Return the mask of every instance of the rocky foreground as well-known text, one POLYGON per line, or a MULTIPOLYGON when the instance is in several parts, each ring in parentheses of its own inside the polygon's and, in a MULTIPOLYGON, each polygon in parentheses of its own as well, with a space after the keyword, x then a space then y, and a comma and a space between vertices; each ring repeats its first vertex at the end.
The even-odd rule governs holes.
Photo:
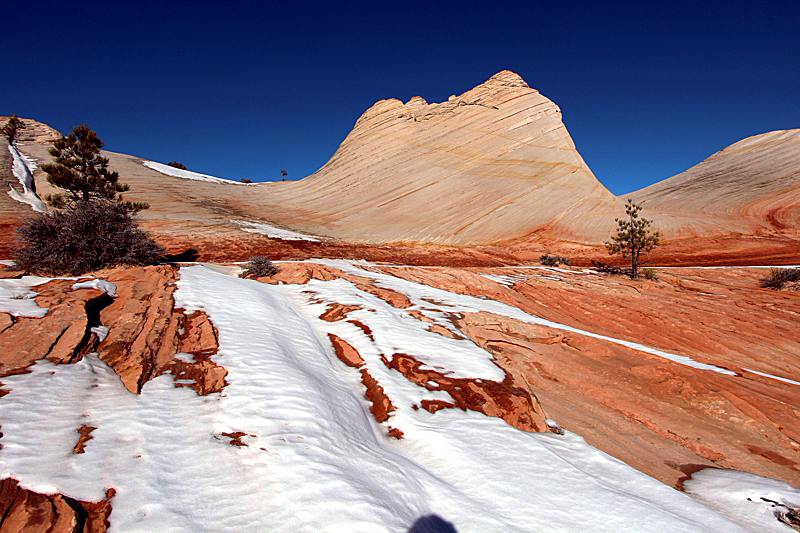
MULTIPOLYGON (((693 473, 706 468, 739 470, 800 486, 800 433, 796 424, 800 406, 800 343, 796 335, 800 293, 758 288, 765 269, 747 268, 693 269, 659 269, 659 281, 636 281, 579 268, 509 267, 423 267, 320 261, 282 264, 280 273, 262 283, 301 285, 320 325, 321 340, 342 372, 352 368, 362 399, 386 442, 419 438, 407 421, 408 413, 429 412, 431 423, 448 421, 447 412, 471 412, 495 419, 524 432, 564 432, 580 435, 588 444, 679 490, 693 473), (485 353, 496 370, 454 370, 460 363, 433 362, 441 351, 435 338, 485 353), (376 314, 402 320, 434 339, 427 352, 415 344, 410 348, 376 325, 376 314), (393 382, 400 376, 423 396, 412 404, 393 382), (331 292, 339 283, 363 295, 355 302, 349 292, 331 292), (469 377, 483 373, 492 379, 469 377)), ((93 275, 114 284, 116 295, 90 288, 73 290, 74 280, 53 280, 32 287, 38 307, 49 309, 41 319, 0 312, 0 375, 11 381, 34 371, 43 359, 59 365, 106 364, 130 396, 140 395, 150 382, 188 388, 197 397, 225 395, 229 382, 216 326, 202 310, 183 310, 174 295, 183 269, 166 266, 108 270, 93 275)), ((116 487, 109 486, 90 498, 22 485, 11 475, 0 486, 1 531, 103 531, 114 522, 116 487)), ((98 427, 77 422, 72 430, 57 434, 63 448, 82 455, 98 427)), ((254 446, 257 431, 245 426, 218 430, 217 439, 234 447, 254 446)), ((19 288, 5 300, 17 303, 34 295, 19 288)), ((3 395, 18 389, 4 381, 3 395)))

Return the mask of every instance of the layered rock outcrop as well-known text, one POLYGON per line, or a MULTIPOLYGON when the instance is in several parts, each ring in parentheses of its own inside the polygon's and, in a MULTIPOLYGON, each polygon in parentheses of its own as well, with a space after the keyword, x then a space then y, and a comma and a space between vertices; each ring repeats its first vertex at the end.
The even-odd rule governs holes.
MULTIPOLYGON (((151 208, 141 213, 142 226, 174 254, 194 249, 203 260, 242 259, 261 253, 278 258, 343 257, 377 259, 404 256, 403 262, 434 264, 510 264, 533 260, 543 253, 556 252, 589 264, 592 259, 609 260, 602 244, 615 231, 614 217, 625 216, 621 201, 629 197, 644 204, 644 216, 654 220, 665 244, 650 257, 662 264, 709 264, 796 263, 800 224, 800 159, 800 130, 775 131, 745 139, 723 150, 684 173, 618 199, 598 182, 580 157, 562 121, 559 108, 513 73, 504 70, 468 92, 431 105, 418 96, 405 103, 393 99, 381 100, 365 112, 328 163, 308 178, 295 182, 246 184, 169 176, 144 166, 141 158, 107 152, 111 165, 132 187, 126 198, 150 203, 151 208), (242 221, 261 222, 318 235, 325 242, 283 241, 243 231, 242 221), (449 248, 423 248, 417 244, 449 248)), ((59 134, 46 126, 27 119, 20 151, 38 161, 48 160, 48 143, 59 134)), ((31 208, 0 194, 0 254, 9 257, 15 223, 31 208)), ((34 175, 39 196, 54 192, 39 170, 34 175)), ((14 181, 0 152, 0 172, 13 187, 14 181)))
POLYGON ((98 503, 80 501, 57 494, 47 495, 21 488, 15 480, 8 478, 0 481, 0 532, 7 533, 104 533, 110 527, 109 518, 111 511, 110 501, 114 495, 114 489, 109 489, 106 499, 98 503))
MULTIPOLYGON (((418 242, 462 245, 495 242, 540 232, 555 238, 581 242, 598 242, 612 229, 614 217, 624 213, 620 202, 597 181, 578 153, 564 125, 558 107, 512 72, 502 71, 471 90, 441 103, 428 103, 417 96, 405 104, 395 99, 381 100, 364 113, 328 163, 311 176, 301 181, 249 185, 190 180, 163 175, 142 165, 140 159, 107 152, 111 165, 131 186, 130 199, 150 202, 151 208, 140 214, 148 229, 169 234, 189 231, 219 234, 241 231, 232 219, 262 220, 332 238, 373 243, 418 242)), ((48 159, 45 145, 29 145, 22 149, 35 159, 48 159)), ((49 186, 40 179, 40 194, 50 193, 49 186)))
POLYGON ((119 375, 126 388, 136 394, 147 381, 168 372, 182 380, 193 380, 189 386, 200 394, 220 391, 224 387, 226 371, 209 359, 217 350, 217 337, 213 326, 202 311, 189 314, 174 306, 173 294, 175 289, 176 269, 168 266, 105 270, 97 273, 116 286, 118 297, 113 298, 96 289, 71 290, 74 280, 53 280, 36 287, 38 306, 49 309, 44 318, 13 317, 7 313, 0 313, 0 377, 23 372, 37 360, 45 359, 58 364, 69 364, 79 361, 85 354, 94 352, 119 375), (108 334, 102 340, 96 331, 98 326, 108 327, 108 334))
POLYGON ((275 213, 275 220, 345 239, 372 242, 409 241, 466 245, 504 240, 541 231, 564 240, 593 242, 609 233, 615 214, 621 213, 620 202, 596 180, 576 150, 561 118, 560 108, 511 72, 503 71, 471 90, 445 102, 429 104, 418 96, 404 104, 396 99, 381 100, 364 113, 328 163, 306 180, 270 191, 284 207, 284 213, 275 213), (294 205, 304 207, 300 217, 290 215, 294 205))
POLYGON ((719 151, 695 166, 678 175, 624 196, 642 204, 663 234, 669 239, 739 233, 749 235, 776 235, 797 238, 800 234, 800 129, 769 132, 744 139, 719 151))
POLYGON ((800 385, 788 381, 800 374, 800 346, 794 333, 800 308, 800 295, 795 292, 779 292, 759 288, 760 269, 722 270, 680 269, 659 271, 660 282, 632 281, 622 277, 545 269, 468 269, 392 267, 383 272, 457 293, 497 300, 567 327, 649 347, 735 372, 737 377, 682 364, 616 342, 526 322, 491 313, 465 313, 453 319, 460 332, 491 353, 508 374, 531 388, 551 418, 585 438, 589 443, 665 483, 678 487, 688 474, 700 468, 716 467, 747 471, 797 485, 800 481, 800 434, 793 419, 800 413, 800 385))

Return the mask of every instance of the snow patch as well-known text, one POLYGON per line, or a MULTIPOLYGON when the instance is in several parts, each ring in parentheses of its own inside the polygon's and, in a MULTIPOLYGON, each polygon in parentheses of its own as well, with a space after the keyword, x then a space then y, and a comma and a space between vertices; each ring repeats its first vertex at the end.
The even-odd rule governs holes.
POLYGON ((90 328, 90 331, 96 334, 98 338, 101 342, 106 338, 109 332, 109 328, 105 326, 96 326, 90 328))
POLYGON ((181 352, 182 353, 178 353, 173 357, 177 360, 188 363, 194 363, 195 361, 194 356, 190 354, 181 352))
POLYGON ((319 238, 312 236, 274 227, 268 224, 232 220, 231 222, 237 223, 243 231, 262 234, 270 238, 285 240, 302 240, 314 242, 320 242, 319 238))
POLYGON ((781 512, 787 512, 790 508, 800 508, 800 490, 785 483, 744 472, 707 468, 692 475, 691 479, 684 482, 685 491, 692 498, 741 526, 751 533, 788 533, 793 530, 788 526, 778 522, 777 515, 781 512))
POLYGON ((24 158, 13 145, 9 145, 8 147, 13 159, 12 168, 12 172, 19 182, 23 190, 22 194, 11 186, 7 194, 16 201, 30 205, 33 210, 42 213, 46 212, 46 206, 33 190, 34 186, 34 182, 32 174, 35 164, 30 158, 24 158), (31 163, 32 167, 27 166, 31 163))
POLYGON ((94 279, 89 281, 85 281, 73 284, 71 288, 73 290, 84 289, 86 288, 99 290, 105 293, 112 298, 117 298, 116 290, 116 286, 110 282, 98 279, 94 279))
POLYGON ((795 381, 790 379, 777 376, 757 371, 745 368, 742 369, 746 371, 758 375, 772 379, 795 385, 800 386, 800 382, 795 381))
POLYGON ((142 164, 151 169, 166 175, 179 178, 225 184, 242 185, 251 185, 243 183, 194 172, 173 167, 163 164, 151 161, 143 160, 142 164))
POLYGON ((31 276, 25 276, 19 279, 0 279, 0 312, 7 312, 14 316, 23 317, 43 318, 46 314, 49 308, 42 308, 38 306, 34 298, 39 294, 30 290, 35 286, 51 280, 51 278, 47 278, 31 276))

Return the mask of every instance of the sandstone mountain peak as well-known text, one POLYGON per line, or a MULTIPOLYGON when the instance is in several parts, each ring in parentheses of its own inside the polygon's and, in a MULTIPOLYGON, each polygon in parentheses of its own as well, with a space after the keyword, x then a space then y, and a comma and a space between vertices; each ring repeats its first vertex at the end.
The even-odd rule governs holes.
MULTIPOLYGON (((586 166, 563 124, 559 107, 512 72, 503 70, 472 89, 434 104, 417 95, 405 103, 392 97, 378 102, 364 112, 331 159, 309 178, 294 182, 253 184, 248 186, 194 173, 193 179, 145 166, 139 158, 106 152, 112 167, 129 179, 132 200, 150 202, 151 209, 141 214, 143 225, 154 232, 194 242, 199 228, 209 242, 223 234, 238 239, 259 224, 315 235, 331 242, 346 241, 368 247, 376 243, 395 243, 403 247, 424 243, 452 246, 494 245, 516 257, 534 258, 556 246, 575 257, 579 246, 593 259, 607 260, 601 245, 615 229, 614 219, 624 215, 623 200, 630 197, 644 206, 643 215, 652 220, 668 244, 655 252, 656 260, 674 264, 678 257, 752 264, 756 253, 796 264, 797 240, 800 236, 800 130, 775 131, 747 138, 726 148, 679 175, 618 199, 605 189, 586 166), (691 240, 703 236, 703 243, 691 240)), ((46 125, 24 118, 29 127, 19 151, 37 161, 48 160, 47 143, 61 135, 46 125)), ((30 206, 0 194, 0 214, 7 222, 30 211, 30 206)), ((39 170, 34 175, 39 196, 55 192, 39 170)), ((8 150, 0 150, 0 164, 15 187, 8 150)), ((12 229, 0 243, 0 252, 11 245, 12 229)), ((205 253, 223 254, 215 248, 205 253)))
POLYGON ((522 87, 529 88, 529 86, 521 76, 509 70, 503 70, 490 77, 483 85, 488 85, 510 87, 522 87))
POLYGON ((603 239, 612 228, 614 217, 623 214, 620 202, 598 182, 579 155, 563 123, 557 106, 510 71, 502 71, 477 87, 439 103, 428 103, 417 95, 405 103, 395 99, 382 100, 365 111, 328 163, 307 179, 278 186, 266 184, 270 190, 258 195, 249 194, 246 202, 238 204, 254 216, 270 212, 270 222, 341 239, 368 242, 432 242, 461 245, 493 242, 522 237, 536 231, 545 230, 552 235, 583 243, 603 239))

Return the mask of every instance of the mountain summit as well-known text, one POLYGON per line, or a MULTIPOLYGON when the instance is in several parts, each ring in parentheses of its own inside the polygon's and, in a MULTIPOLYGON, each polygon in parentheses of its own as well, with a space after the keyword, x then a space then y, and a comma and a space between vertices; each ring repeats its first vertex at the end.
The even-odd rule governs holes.
POLYGON ((365 112, 327 164, 307 179, 288 185, 278 184, 262 200, 282 207, 276 221, 311 231, 318 231, 323 220, 325 233, 339 238, 370 242, 412 241, 467 245, 509 240, 544 229, 552 237, 585 242, 595 241, 609 232, 614 216, 622 212, 620 202, 599 183, 580 156, 561 119, 561 109, 513 73, 504 70, 473 89, 440 103, 429 103, 417 96, 405 103, 395 99, 380 100, 365 112))

